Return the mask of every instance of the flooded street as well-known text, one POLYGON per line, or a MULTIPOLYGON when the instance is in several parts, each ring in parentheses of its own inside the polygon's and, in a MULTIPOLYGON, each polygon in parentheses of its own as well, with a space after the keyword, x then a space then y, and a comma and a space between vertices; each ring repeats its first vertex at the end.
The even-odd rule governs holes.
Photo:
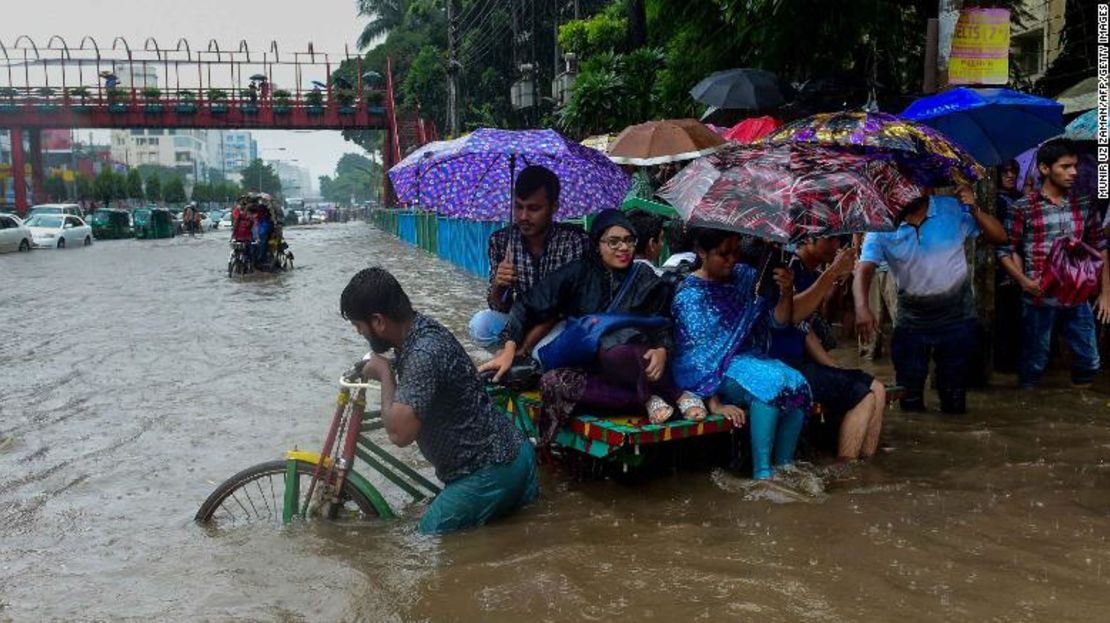
MULTIPOLYGON (((480 530, 438 538, 419 536, 411 519, 353 527, 314 525, 209 534, 191 518, 215 485, 246 466, 280 457, 287 448, 318 449, 335 403, 335 379, 367 346, 338 314, 338 294, 356 269, 379 262, 395 273, 418 307, 463 337, 469 314, 483 305, 483 282, 360 223, 287 230, 298 268, 289 274, 232 281, 226 277, 226 232, 195 239, 100 241, 90 248, 0 255, 0 433, 13 439, 0 453, 0 620, 520 621, 645 620, 763 621, 1108 620, 1110 612, 1110 394, 1051 388, 1018 394, 1010 377, 993 390, 971 394, 967 419, 889 412, 882 442, 891 450, 811 502, 784 504, 745 500, 746 482, 721 471, 688 471, 632 484, 597 480, 573 481, 544 469, 541 501, 518 515, 480 530)), ((394 453, 430 474, 414 446, 394 453)), ((396 489, 384 487, 396 507, 404 499, 396 489)))

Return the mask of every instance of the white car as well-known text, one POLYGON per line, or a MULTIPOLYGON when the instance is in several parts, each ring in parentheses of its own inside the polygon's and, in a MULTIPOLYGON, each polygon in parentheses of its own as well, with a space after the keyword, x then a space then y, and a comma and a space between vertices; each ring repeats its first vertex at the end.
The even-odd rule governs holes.
POLYGON ((231 230, 233 226, 232 219, 232 212, 229 210, 222 216, 219 222, 219 227, 228 229, 226 230, 231 230))
POLYGON ((93 240, 91 227, 84 222, 80 217, 68 215, 39 214, 29 218, 24 225, 31 231, 33 247, 61 248, 91 245, 93 240))
POLYGON ((40 204, 31 207, 27 214, 28 219, 39 214, 70 215, 79 217, 83 216, 80 208, 77 204, 63 203, 57 204, 40 204))
POLYGON ((32 233, 17 216, 9 214, 0 214, 0 252, 15 251, 28 251, 32 248, 33 242, 33 238, 32 233))

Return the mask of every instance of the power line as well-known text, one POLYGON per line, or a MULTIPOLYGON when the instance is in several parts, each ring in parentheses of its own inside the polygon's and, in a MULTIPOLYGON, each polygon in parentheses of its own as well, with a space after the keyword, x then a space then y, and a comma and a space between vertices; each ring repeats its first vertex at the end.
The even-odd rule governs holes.
POLYGON ((462 61, 464 65, 478 61, 492 50, 501 46, 504 42, 498 39, 498 35, 502 35, 507 30, 508 26, 502 24, 499 28, 492 32, 485 41, 472 48, 468 48, 465 53, 462 61))
MULTIPOLYGON (((458 20, 462 31, 475 25, 497 7, 498 0, 486 0, 484 7, 459 16, 458 20)), ((480 0, 479 0, 470 6, 478 8, 480 0)))
POLYGON ((500 8, 500 2, 496 2, 490 5, 485 13, 480 18, 476 18, 471 23, 469 27, 460 27, 460 34, 467 30, 474 30, 479 31, 485 28, 489 23, 493 16, 499 12, 495 10, 500 8))

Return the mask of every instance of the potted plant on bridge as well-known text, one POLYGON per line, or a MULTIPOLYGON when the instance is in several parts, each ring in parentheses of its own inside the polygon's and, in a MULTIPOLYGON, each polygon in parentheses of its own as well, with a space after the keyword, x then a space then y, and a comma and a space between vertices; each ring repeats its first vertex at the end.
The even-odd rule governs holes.
POLYGON ((384 114, 385 110, 383 105, 385 92, 379 91, 367 91, 364 96, 368 109, 371 114, 384 114))
POLYGON ((239 93, 242 103, 240 109, 244 114, 255 115, 259 113, 258 92, 257 88, 253 89, 247 88, 249 89, 241 89, 239 93))
POLYGON ((110 113, 125 113, 129 111, 129 105, 127 99, 130 93, 129 90, 118 87, 107 88, 107 95, 110 113))
POLYGON ((179 90, 177 94, 178 96, 178 102, 175 108, 176 112, 180 114, 192 114, 197 111, 196 98, 196 94, 190 90, 179 90))
POLYGON ((37 107, 41 112, 53 112, 59 109, 57 103, 53 99, 55 95, 55 90, 51 87, 45 86, 37 89, 36 93, 39 98, 39 101, 37 107))
POLYGON ((322 90, 318 89, 314 89, 306 93, 304 99, 308 107, 308 113, 311 115, 319 115, 323 114, 324 100, 324 94, 322 90))
POLYGON ((207 91, 207 97, 209 101, 209 108, 213 114, 222 114, 227 112, 228 106, 226 102, 228 95, 226 91, 216 88, 212 88, 207 91))
POLYGON ((15 99, 19 94, 17 89, 9 86, 10 87, 0 87, 0 110, 7 112, 15 109, 16 107, 15 99))
POLYGON ((158 87, 148 86, 141 89, 141 94, 146 102, 143 111, 149 114, 157 114, 162 112, 163 108, 161 101, 162 92, 158 87))
POLYGON ((286 114, 290 112, 291 108, 291 95, 290 91, 283 89, 279 89, 272 92, 273 104, 273 109, 276 114, 286 114))
POLYGON ((86 101, 90 94, 89 88, 85 86, 81 86, 77 87, 72 87, 67 90, 67 96, 71 99, 71 107, 82 109, 87 108, 86 101), (73 98, 79 100, 75 105, 72 102, 73 98))
POLYGON ((336 90, 336 98, 339 105, 339 112, 342 114, 354 114, 355 110, 354 102, 355 100, 355 94, 353 90, 348 88, 336 90))

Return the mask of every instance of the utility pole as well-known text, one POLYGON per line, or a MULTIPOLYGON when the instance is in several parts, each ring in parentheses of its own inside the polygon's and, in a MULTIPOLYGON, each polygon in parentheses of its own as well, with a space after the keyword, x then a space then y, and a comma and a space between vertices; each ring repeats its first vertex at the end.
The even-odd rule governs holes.
POLYGON ((448 65, 447 69, 448 85, 447 120, 449 133, 452 138, 457 137, 459 133, 458 104, 458 76, 460 65, 458 58, 458 18, 454 9, 455 0, 447 0, 448 44, 448 65))

